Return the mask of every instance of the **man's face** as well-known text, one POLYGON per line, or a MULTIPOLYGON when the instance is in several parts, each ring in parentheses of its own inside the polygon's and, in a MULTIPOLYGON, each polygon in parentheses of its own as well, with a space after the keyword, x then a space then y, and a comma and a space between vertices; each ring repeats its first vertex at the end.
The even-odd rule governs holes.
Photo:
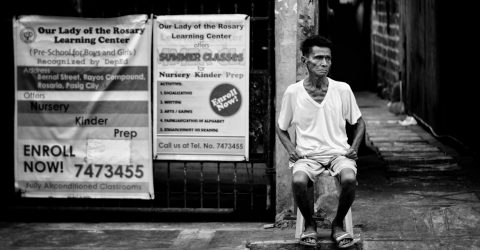
POLYGON ((310 51, 309 56, 302 56, 302 61, 306 64, 309 74, 313 74, 319 77, 324 77, 328 75, 331 65, 331 51, 328 47, 323 47, 313 46, 310 51))

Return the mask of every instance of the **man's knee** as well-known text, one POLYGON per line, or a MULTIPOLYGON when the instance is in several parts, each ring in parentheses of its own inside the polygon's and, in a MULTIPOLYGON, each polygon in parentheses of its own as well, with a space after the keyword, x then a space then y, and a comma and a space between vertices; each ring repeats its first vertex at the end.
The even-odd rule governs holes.
POLYGON ((351 169, 345 169, 341 171, 340 181, 341 183, 342 189, 355 189, 357 183, 356 176, 355 172, 351 169))
POLYGON ((309 178, 307 174, 303 172, 299 171, 297 173, 296 171, 292 178, 292 184, 297 187, 300 187, 307 186, 309 181, 309 178))

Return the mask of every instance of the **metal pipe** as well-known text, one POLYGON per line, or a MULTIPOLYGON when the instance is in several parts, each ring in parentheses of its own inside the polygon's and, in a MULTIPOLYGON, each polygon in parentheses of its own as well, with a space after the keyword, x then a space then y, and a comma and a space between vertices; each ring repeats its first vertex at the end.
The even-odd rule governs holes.
POLYGON ((203 162, 201 162, 200 165, 200 208, 203 208, 204 204, 204 179, 203 166, 203 162))
POLYGON ((187 208, 187 163, 185 162, 183 163, 184 169, 183 167, 184 173, 184 181, 183 194, 184 208, 187 208))
POLYGON ((221 189, 220 188, 220 164, 218 161, 217 166, 217 208, 220 208, 221 189))
POLYGON ((171 193, 170 186, 170 179, 171 175, 170 162, 167 162, 167 196, 166 194, 167 202, 167 207, 170 207, 170 191, 171 193))
MULTIPOLYGON (((254 207, 254 170, 253 165, 254 164, 250 163, 251 169, 251 174, 249 179, 250 189, 250 194, 251 208, 253 211, 254 207)), ((246 164, 247 168, 247 173, 248 171, 248 164, 246 164)))
POLYGON ((237 183, 237 165, 235 162, 234 167, 234 174, 233 185, 234 201, 234 209, 237 209, 237 185, 236 187, 237 183))

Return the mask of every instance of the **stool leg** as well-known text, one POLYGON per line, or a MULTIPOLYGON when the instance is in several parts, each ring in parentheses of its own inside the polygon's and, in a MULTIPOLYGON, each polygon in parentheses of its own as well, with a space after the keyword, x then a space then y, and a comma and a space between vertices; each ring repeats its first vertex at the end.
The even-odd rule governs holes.
POLYGON ((352 215, 351 208, 350 208, 347 213, 344 220, 344 224, 346 232, 351 234, 352 236, 353 234, 353 226, 352 215))
POLYGON ((297 206, 297 210, 296 225, 295 238, 300 238, 300 236, 303 230, 304 226, 304 218, 302 214, 298 208, 297 206))

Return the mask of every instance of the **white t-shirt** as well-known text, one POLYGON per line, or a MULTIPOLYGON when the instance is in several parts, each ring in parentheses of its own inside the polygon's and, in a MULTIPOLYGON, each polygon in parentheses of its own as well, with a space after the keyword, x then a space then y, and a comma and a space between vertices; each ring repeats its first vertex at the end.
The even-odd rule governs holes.
POLYGON ((321 157, 320 163, 327 164, 335 155, 343 155, 350 147, 347 141, 346 127, 346 121, 353 125, 362 116, 352 91, 349 85, 343 82, 336 81, 328 78, 329 84, 328 90, 321 104, 317 102, 308 94, 303 85, 303 80, 289 86, 284 94, 278 121, 279 129, 286 130, 291 126, 295 126, 296 140, 296 149, 302 156, 315 155, 321 157))

